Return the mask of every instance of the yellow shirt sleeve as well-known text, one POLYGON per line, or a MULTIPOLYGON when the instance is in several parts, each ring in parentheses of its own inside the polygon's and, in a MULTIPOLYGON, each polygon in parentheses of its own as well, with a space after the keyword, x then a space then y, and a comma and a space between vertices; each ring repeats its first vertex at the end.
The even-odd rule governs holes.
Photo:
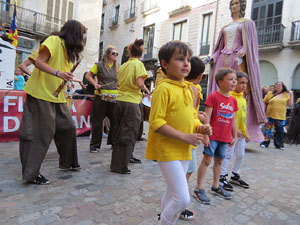
POLYGON ((35 51, 28 56, 28 58, 34 61, 35 62, 38 56, 39 50, 37 50, 35 51))
POLYGON ((150 129, 154 132, 161 127, 166 124, 167 124, 166 117, 168 101, 168 96, 169 94, 167 90, 165 89, 157 89, 153 94, 153 98, 157 99, 156 101, 152 101, 152 102, 149 121, 150 121, 149 128, 150 129))
POLYGON ((94 65, 90 70, 90 72, 94 73, 92 74, 97 74, 98 72, 98 67, 96 63, 94 65))
POLYGON ((135 78, 138 79, 136 78, 142 77, 147 78, 147 74, 144 64, 141 62, 136 64, 135 73, 135 78))

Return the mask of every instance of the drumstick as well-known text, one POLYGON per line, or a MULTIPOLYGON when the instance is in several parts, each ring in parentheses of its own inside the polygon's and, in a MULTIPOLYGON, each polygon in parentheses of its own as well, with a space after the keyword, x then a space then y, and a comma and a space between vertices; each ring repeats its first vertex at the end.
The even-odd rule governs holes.
MULTIPOLYGON (((67 83, 69 81, 64 80, 59 86, 53 93, 54 98, 55 97, 58 97, 59 94, 64 87, 67 83)), ((80 62, 79 60, 73 67, 70 72, 73 73, 76 69, 78 66, 80 62)))
POLYGON ((109 82, 109 83, 101 85, 100 83, 101 88, 105 86, 112 85, 110 84, 115 84, 117 82, 109 82))

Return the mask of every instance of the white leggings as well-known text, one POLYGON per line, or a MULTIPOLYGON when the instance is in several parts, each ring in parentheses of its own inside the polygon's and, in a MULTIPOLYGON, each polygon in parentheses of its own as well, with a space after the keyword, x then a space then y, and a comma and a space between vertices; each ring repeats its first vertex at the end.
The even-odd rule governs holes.
POLYGON ((177 161, 157 162, 160 167, 167 184, 167 189, 161 201, 161 216, 160 225, 174 225, 179 217, 180 213, 188 206, 190 202, 190 198, 188 186, 186 176, 187 171, 189 162, 188 160, 181 161, 177 161))
POLYGON ((222 160, 221 171, 221 175, 223 175, 227 174, 227 170, 229 162, 233 155, 234 153, 234 159, 232 171, 235 173, 239 174, 241 164, 244 157, 246 144, 245 138, 238 137, 236 143, 231 147, 227 147, 225 157, 226 158, 222 160))

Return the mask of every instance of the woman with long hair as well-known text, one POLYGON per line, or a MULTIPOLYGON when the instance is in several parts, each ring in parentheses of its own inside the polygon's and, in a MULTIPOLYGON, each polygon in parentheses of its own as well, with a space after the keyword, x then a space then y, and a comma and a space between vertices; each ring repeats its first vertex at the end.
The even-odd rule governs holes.
POLYGON ((232 22, 222 28, 217 41, 210 61, 211 67, 209 77, 209 93, 212 93, 218 89, 214 76, 215 72, 222 67, 227 67, 237 71, 245 72, 249 76, 249 80, 248 84, 250 84, 246 91, 247 97, 247 127, 250 140, 259 142, 264 139, 259 127, 259 124, 264 123, 266 119, 263 105, 261 88, 260 83, 260 78, 258 56, 258 43, 255 23, 251 20, 244 18, 246 7, 246 0, 230 0, 230 4, 229 7, 231 12, 232 22))
POLYGON ((287 106, 292 106, 293 102, 293 91, 288 91, 285 85, 282 81, 277 81, 275 84, 274 91, 269 91, 267 95, 266 95, 264 99, 266 114, 268 121, 265 126, 264 134, 265 140, 259 145, 263 148, 267 148, 273 135, 273 131, 275 128, 274 143, 275 147, 279 149, 284 149, 284 129, 286 118, 287 106))
POLYGON ((94 95, 95 93, 92 109, 92 137, 90 143, 90 153, 97 153, 101 146, 102 141, 103 129, 103 121, 106 116, 110 119, 110 128, 107 143, 113 146, 115 144, 116 130, 116 115, 115 111, 116 103, 116 97, 118 93, 117 75, 118 67, 117 58, 118 54, 115 47, 111 46, 108 46, 101 61, 95 64, 91 69, 86 75, 86 79, 95 87, 94 95), (95 76, 96 79, 92 78, 95 76))
POLYGON ((135 160, 132 162, 139 162, 141 161, 133 157, 133 152, 139 130, 141 119, 141 114, 139 106, 143 96, 142 91, 148 95, 149 91, 143 82, 147 77, 146 69, 140 59, 143 53, 143 39, 137 39, 134 43, 130 44, 128 48, 130 56, 129 60, 120 67, 118 73, 119 94, 117 98, 116 106, 117 126, 117 132, 116 143, 113 148, 110 171, 123 174, 130 174, 131 171, 128 168, 128 164, 130 160, 135 160))
POLYGON ((22 166, 22 176, 25 181, 40 185, 51 183, 40 172, 41 165, 44 159, 50 144, 53 139, 56 145, 59 156, 59 168, 65 170, 76 170, 81 168, 78 162, 76 136, 76 129, 74 124, 64 96, 65 90, 61 91, 56 98, 53 94, 63 81, 72 81, 74 76, 70 71, 74 63, 80 59, 80 54, 84 48, 84 36, 86 29, 81 23, 75 20, 69 20, 64 25, 58 34, 49 36, 41 45, 35 63, 35 67, 24 89, 27 94, 19 135, 20 141, 20 155, 22 166))

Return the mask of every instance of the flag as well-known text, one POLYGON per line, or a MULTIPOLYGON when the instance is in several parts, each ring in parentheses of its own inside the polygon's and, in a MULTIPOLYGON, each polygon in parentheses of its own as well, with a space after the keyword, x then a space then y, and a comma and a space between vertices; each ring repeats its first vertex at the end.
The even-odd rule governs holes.
POLYGON ((14 6, 14 11, 12 21, 10 27, 8 38, 13 41, 10 43, 16 47, 17 47, 18 43, 18 36, 16 20, 17 20, 16 17, 16 2, 14 6))

